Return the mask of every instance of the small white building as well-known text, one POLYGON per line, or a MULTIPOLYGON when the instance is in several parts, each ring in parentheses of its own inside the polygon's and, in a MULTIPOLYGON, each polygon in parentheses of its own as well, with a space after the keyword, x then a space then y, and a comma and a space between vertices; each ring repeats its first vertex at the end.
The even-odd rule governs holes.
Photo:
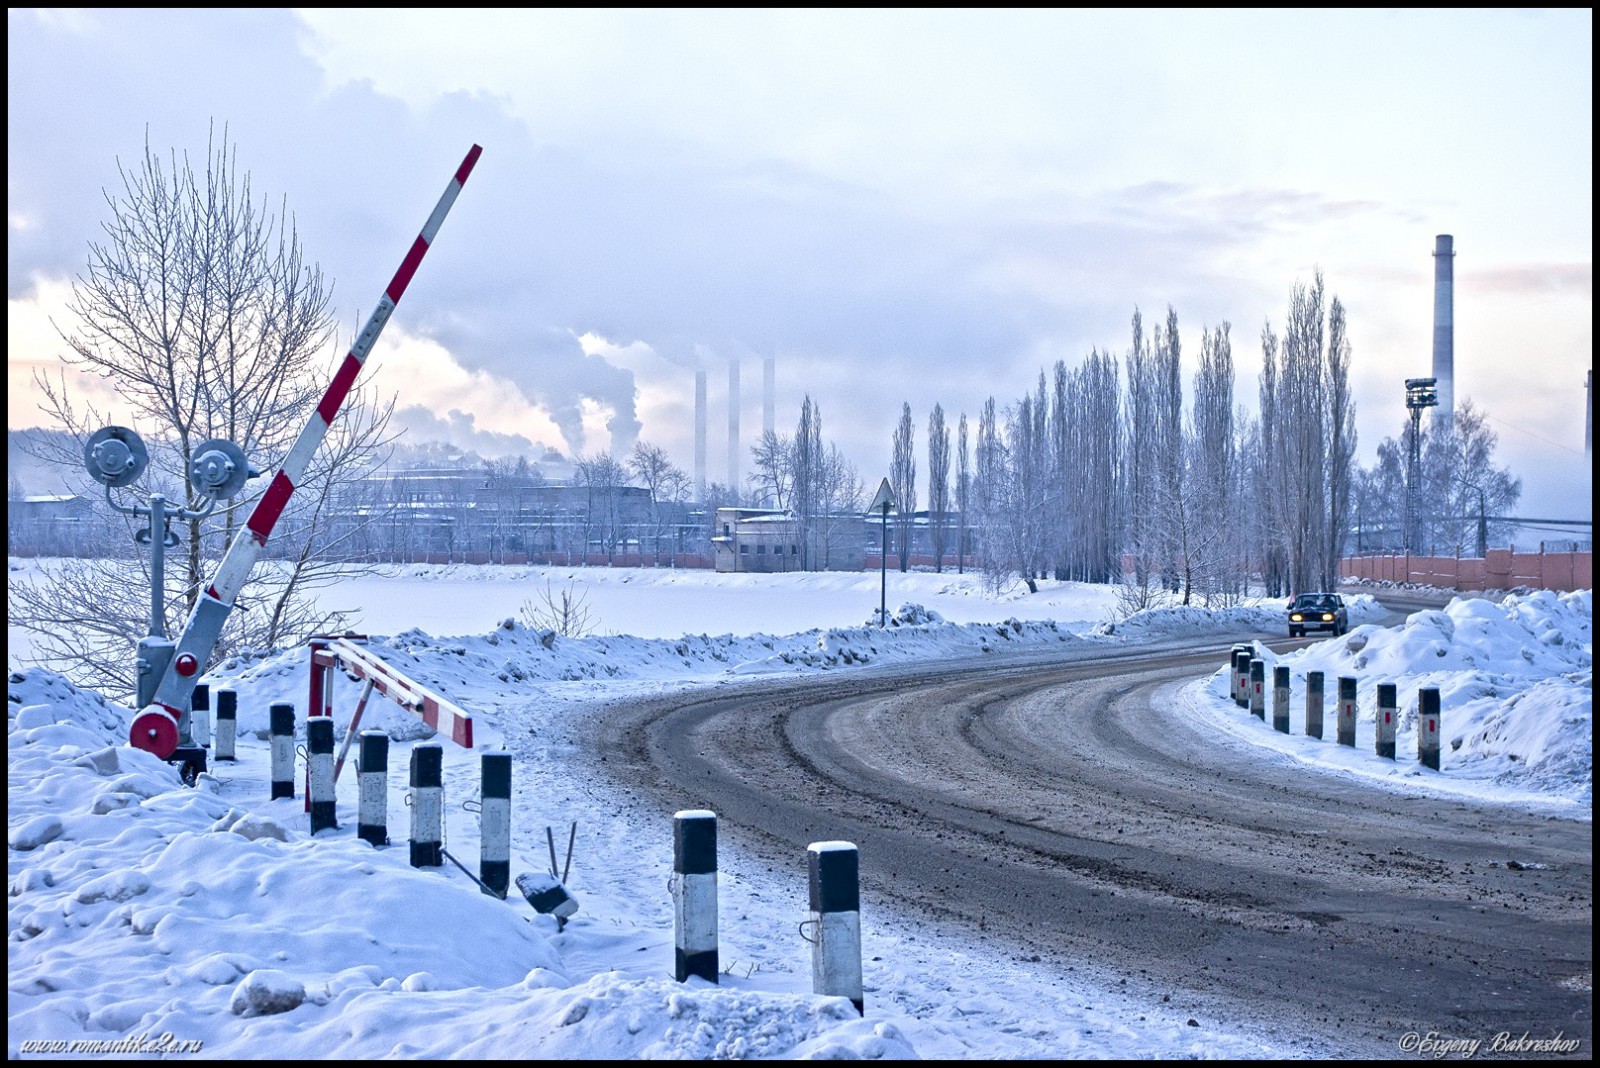
POLYGON ((711 539, 716 571, 726 573, 772 573, 800 570, 800 525, 793 511, 724 507, 716 510, 716 532, 711 539))

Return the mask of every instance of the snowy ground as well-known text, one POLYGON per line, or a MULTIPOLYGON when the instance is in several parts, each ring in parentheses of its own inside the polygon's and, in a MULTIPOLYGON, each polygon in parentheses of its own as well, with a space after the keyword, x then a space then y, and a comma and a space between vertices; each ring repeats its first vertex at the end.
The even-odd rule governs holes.
MULTIPOLYGON (((886 631, 865 625, 878 609, 878 575, 716 576, 705 572, 417 568, 338 592, 364 608, 359 624, 385 658, 474 711, 479 747, 505 747, 516 760, 513 872, 548 869, 550 834, 562 855, 576 823, 569 886, 582 907, 562 931, 516 896, 504 903, 482 894, 459 869, 413 870, 406 864, 405 741, 391 752, 389 849, 356 841, 353 786, 342 781, 337 830, 310 837, 302 800, 268 801, 267 706, 275 700, 306 704, 305 651, 228 663, 207 680, 240 692, 240 760, 183 789, 170 766, 125 745, 130 711, 42 669, 18 666, 14 633, 8 710, 9 1056, 34 1055, 24 1042, 139 1039, 171 1052, 193 1040, 215 1057, 825 1058, 1291 1057, 1340 1055, 1262 1031, 1248 1015, 1196 1018, 1185 1005, 1138 998, 1089 963, 1062 974, 939 935, 905 916, 864 914, 866 1018, 841 999, 812 995, 809 950, 796 931, 808 908, 804 858, 780 872, 725 854, 720 859, 721 983, 672 982, 671 813, 639 810, 574 771, 586 714, 596 703, 693 686, 732 686, 750 678, 1076 646, 1130 644, 1176 634, 1281 629, 1281 602, 1223 611, 1173 609, 1107 625, 1115 600, 1103 589, 1048 583, 1039 595, 988 596, 971 576, 890 575, 889 603, 901 624, 886 631), (596 636, 564 639, 524 624, 523 603, 570 583, 595 613, 596 636)), ((1459 601, 1386 630, 1375 602, 1358 597, 1350 634, 1283 657, 1295 676, 1294 732, 1286 736, 1235 708, 1219 672, 1181 691, 1220 730, 1384 790, 1444 790, 1588 821, 1592 795, 1592 601, 1588 593, 1459 601), (1419 686, 1440 686, 1447 715, 1441 773, 1416 765, 1414 728, 1403 719, 1397 763, 1372 756, 1372 693, 1361 693, 1362 727, 1355 750, 1303 738, 1303 673, 1390 675, 1410 710, 1419 686)), ((477 792, 476 756, 446 744, 447 850, 476 870, 477 818, 461 806, 477 792)), ((364 723, 415 741, 418 721, 394 705, 374 702, 364 723)), ((358 687, 341 677, 334 718, 342 732, 358 687)))

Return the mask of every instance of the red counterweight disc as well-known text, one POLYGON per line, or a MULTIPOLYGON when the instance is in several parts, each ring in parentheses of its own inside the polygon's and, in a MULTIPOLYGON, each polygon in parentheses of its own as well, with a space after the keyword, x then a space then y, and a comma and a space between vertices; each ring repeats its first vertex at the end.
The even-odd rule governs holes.
POLYGON ((163 709, 151 707, 136 716, 131 727, 129 741, 132 746, 152 753, 162 759, 168 758, 176 749, 179 737, 177 720, 163 709))

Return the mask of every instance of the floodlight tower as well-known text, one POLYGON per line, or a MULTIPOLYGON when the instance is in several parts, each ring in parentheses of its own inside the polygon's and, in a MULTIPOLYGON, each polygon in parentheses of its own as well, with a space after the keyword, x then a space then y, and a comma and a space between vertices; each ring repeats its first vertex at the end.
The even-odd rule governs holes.
POLYGON ((1423 410, 1438 405, 1437 381, 1434 377, 1406 379, 1406 404, 1411 420, 1411 436, 1409 446, 1404 544, 1407 552, 1415 550, 1417 530, 1419 526, 1416 499, 1416 487, 1420 457, 1420 424, 1423 410))
MULTIPOLYGON (((148 451, 136 431, 111 425, 94 433, 85 445, 84 462, 89 475, 104 486, 108 505, 118 513, 146 518, 148 526, 134 534, 135 542, 151 546, 149 634, 138 643, 136 658, 136 708, 152 702, 158 681, 172 660, 175 643, 166 637, 164 565, 165 550, 179 544, 179 538, 170 528, 171 520, 192 521, 208 517, 221 501, 235 497, 260 471, 248 463, 241 448, 228 440, 210 439, 196 447, 187 471, 190 489, 205 502, 196 510, 168 502, 163 494, 151 493, 145 506, 118 504, 111 490, 132 485, 149 465, 148 451)), ((186 708, 175 723, 174 758, 182 760, 185 771, 204 769, 204 752, 192 743, 190 714, 186 708)))

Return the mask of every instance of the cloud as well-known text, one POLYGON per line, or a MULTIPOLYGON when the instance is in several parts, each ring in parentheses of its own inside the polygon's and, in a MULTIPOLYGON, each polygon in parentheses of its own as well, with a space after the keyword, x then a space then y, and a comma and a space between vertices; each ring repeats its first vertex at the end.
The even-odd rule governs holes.
POLYGON ((1457 284, 1463 289, 1510 296, 1573 296, 1592 299, 1592 263, 1541 263, 1462 271, 1457 276, 1457 284))

